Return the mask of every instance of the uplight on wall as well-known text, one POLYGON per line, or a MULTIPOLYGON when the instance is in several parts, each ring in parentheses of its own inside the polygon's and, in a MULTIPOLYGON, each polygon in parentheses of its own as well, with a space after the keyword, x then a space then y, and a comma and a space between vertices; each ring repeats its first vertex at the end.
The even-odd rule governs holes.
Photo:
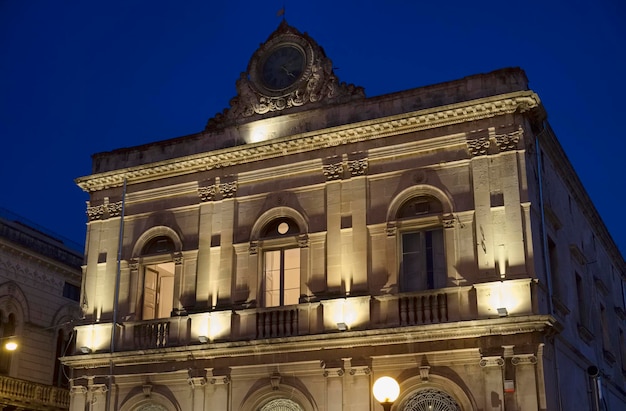
POLYGON ((15 351, 18 347, 17 341, 13 338, 11 338, 4 344, 4 348, 8 351, 15 351))

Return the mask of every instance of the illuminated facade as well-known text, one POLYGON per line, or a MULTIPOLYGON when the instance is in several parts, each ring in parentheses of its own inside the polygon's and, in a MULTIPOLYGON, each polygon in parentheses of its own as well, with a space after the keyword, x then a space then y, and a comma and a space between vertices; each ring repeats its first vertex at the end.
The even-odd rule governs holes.
POLYGON ((0 208, 0 410, 68 410, 70 403, 68 372, 57 359, 72 352, 72 325, 81 315, 78 302, 80 296, 82 253, 76 251, 79 246, 71 246, 35 227, 12 213, 0 208), (17 347, 10 352, 5 344, 10 342, 15 342, 17 347))
POLYGON ((626 358, 624 350, 624 261, 546 122, 546 113, 521 69, 508 69, 367 99, 360 87, 337 81, 328 58, 314 40, 283 23, 253 55, 228 109, 211 119, 202 133, 95 155, 92 174, 76 181, 90 196, 82 306, 86 321, 76 328, 76 352, 62 360, 73 369, 72 410, 150 410, 333 411, 381 409, 370 394, 373 379, 389 374, 400 382, 401 393, 393 409, 411 411, 432 405, 439 410, 532 410, 591 409, 597 400, 612 410, 625 405, 626 358))

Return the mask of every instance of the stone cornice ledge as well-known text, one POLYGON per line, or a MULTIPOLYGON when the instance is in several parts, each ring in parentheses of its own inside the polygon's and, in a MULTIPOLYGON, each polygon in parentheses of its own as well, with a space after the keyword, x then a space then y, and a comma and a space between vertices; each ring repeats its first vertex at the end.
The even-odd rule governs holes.
POLYGON ((212 359, 224 357, 238 357, 307 352, 336 349, 352 349, 356 347, 407 344, 466 338, 477 338, 486 336, 541 332, 551 335, 556 331, 560 330, 559 325, 553 317, 548 315, 537 315, 533 316, 511 317, 416 326, 321 334, 292 337, 216 343, 209 344, 124 352, 69 356, 61 358, 62 363, 73 368, 89 368, 108 367, 111 363, 117 366, 124 366, 185 361, 191 356, 196 360, 212 359))
POLYGON ((239 146, 133 167, 77 178, 75 183, 86 192, 92 192, 123 185, 124 179, 130 184, 165 178, 268 159, 335 146, 386 137, 390 135, 401 134, 493 117, 518 112, 522 113, 540 106, 540 100, 537 94, 530 90, 499 95, 443 106, 335 127, 267 141, 239 146))

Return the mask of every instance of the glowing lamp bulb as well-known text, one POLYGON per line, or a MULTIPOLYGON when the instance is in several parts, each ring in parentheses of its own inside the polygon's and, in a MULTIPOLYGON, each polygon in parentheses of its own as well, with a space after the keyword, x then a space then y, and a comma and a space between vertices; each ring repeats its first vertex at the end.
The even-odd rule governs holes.
POLYGON ((14 351, 16 350, 18 346, 16 342, 12 341, 10 341, 5 344, 5 349, 9 351, 14 351))
POLYGON ((373 393, 376 400, 382 404, 387 403, 393 403, 398 397, 400 392, 400 388, 397 382, 392 378, 387 376, 383 376, 376 380, 373 386, 373 393))

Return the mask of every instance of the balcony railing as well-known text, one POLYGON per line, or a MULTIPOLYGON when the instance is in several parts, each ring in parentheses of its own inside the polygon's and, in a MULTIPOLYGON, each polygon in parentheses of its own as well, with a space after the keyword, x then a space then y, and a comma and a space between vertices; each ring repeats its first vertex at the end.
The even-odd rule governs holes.
POLYGON ((443 293, 425 295, 403 296, 398 299, 398 304, 400 320, 400 325, 414 325, 438 323, 443 323, 448 321, 448 313, 447 294, 443 293))
POLYGON ((69 409, 70 395, 68 390, 56 387, 31 382, 14 378, 4 376, 0 376, 0 396, 5 404, 15 406, 17 410, 26 404, 28 409, 39 410, 65 409, 69 409))
MULTIPOLYGON (((349 296, 283 307, 263 308, 252 308, 195 313, 154 320, 126 322, 120 325, 116 334, 118 338, 114 348, 118 351, 125 351, 141 349, 157 349, 215 342, 287 337, 335 332, 342 330, 359 330, 415 326, 488 318, 498 318, 500 309, 505 308, 508 315, 525 315, 532 314, 533 282, 529 279, 479 284, 408 293, 373 296, 349 296)), ((101 323, 77 326, 77 347, 89 348, 83 352, 107 352, 110 345, 111 323, 101 323)))
POLYGON ((256 316, 257 330, 257 338, 288 337, 298 335, 298 309, 275 309, 273 310, 258 312, 256 316))

